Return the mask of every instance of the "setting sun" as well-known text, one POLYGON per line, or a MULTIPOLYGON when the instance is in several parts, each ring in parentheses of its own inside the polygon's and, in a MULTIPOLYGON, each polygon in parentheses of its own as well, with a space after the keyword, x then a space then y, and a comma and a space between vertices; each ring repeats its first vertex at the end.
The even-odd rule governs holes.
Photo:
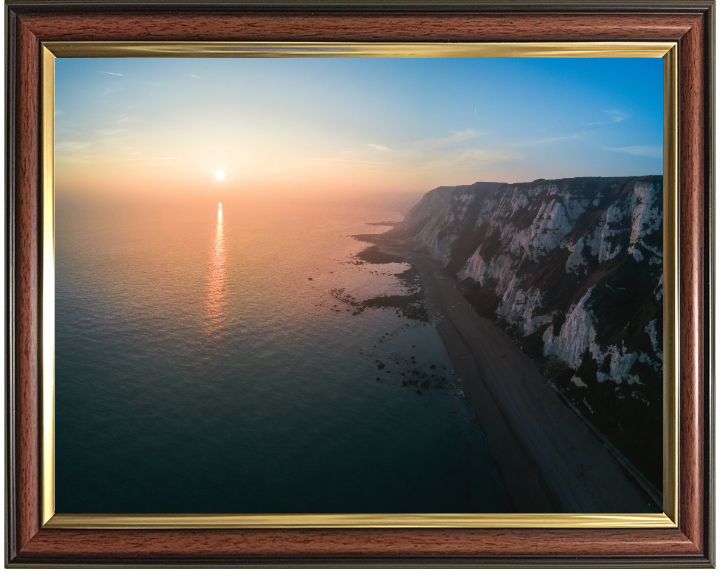
POLYGON ((219 181, 224 180, 225 176, 225 174, 223 170, 217 170, 215 173, 215 179, 219 181))

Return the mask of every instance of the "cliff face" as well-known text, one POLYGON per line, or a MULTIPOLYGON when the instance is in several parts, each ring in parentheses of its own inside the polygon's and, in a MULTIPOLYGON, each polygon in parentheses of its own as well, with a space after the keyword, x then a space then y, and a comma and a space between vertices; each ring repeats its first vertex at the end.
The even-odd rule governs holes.
POLYGON ((537 363, 544 375, 557 384, 571 400, 655 485, 662 486, 662 179, 659 175, 634 178, 579 178, 516 184, 487 183, 439 188, 427 193, 391 234, 400 236, 444 263, 447 272, 455 274, 466 297, 480 313, 499 323, 537 363))

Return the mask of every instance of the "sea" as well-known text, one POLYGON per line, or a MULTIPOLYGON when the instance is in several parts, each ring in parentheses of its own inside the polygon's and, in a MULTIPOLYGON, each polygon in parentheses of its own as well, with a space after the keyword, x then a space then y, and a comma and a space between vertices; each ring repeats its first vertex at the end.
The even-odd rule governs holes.
POLYGON ((382 207, 335 204, 204 199, 189 204, 136 201, 116 204, 64 201, 59 194, 56 212, 56 512, 63 513, 460 513, 506 511, 505 498, 482 433, 458 383, 431 314, 425 319, 410 318, 397 308, 359 307, 347 303, 413 291, 397 275, 409 268, 406 263, 370 264, 356 257, 368 245, 352 235, 384 232, 390 228, 376 223, 401 220, 402 214, 382 207))

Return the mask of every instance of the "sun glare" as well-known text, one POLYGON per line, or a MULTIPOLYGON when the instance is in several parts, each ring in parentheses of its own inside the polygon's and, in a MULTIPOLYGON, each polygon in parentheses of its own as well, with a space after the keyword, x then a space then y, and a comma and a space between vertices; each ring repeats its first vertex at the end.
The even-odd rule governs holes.
POLYGON ((215 179, 219 181, 224 180, 225 176, 225 172, 222 170, 217 170, 215 173, 215 179))

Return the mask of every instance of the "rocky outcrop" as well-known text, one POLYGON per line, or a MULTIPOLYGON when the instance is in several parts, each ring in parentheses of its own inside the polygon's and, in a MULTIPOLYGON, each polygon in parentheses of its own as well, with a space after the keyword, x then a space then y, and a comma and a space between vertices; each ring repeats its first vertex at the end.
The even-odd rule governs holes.
POLYGON ((487 183, 439 188, 427 193, 390 235, 400 237, 444 264, 446 271, 455 275, 465 295, 479 313, 499 323, 536 362, 541 369, 654 483, 661 485, 662 453, 662 182, 660 175, 628 178, 578 178, 517 184, 487 183))

